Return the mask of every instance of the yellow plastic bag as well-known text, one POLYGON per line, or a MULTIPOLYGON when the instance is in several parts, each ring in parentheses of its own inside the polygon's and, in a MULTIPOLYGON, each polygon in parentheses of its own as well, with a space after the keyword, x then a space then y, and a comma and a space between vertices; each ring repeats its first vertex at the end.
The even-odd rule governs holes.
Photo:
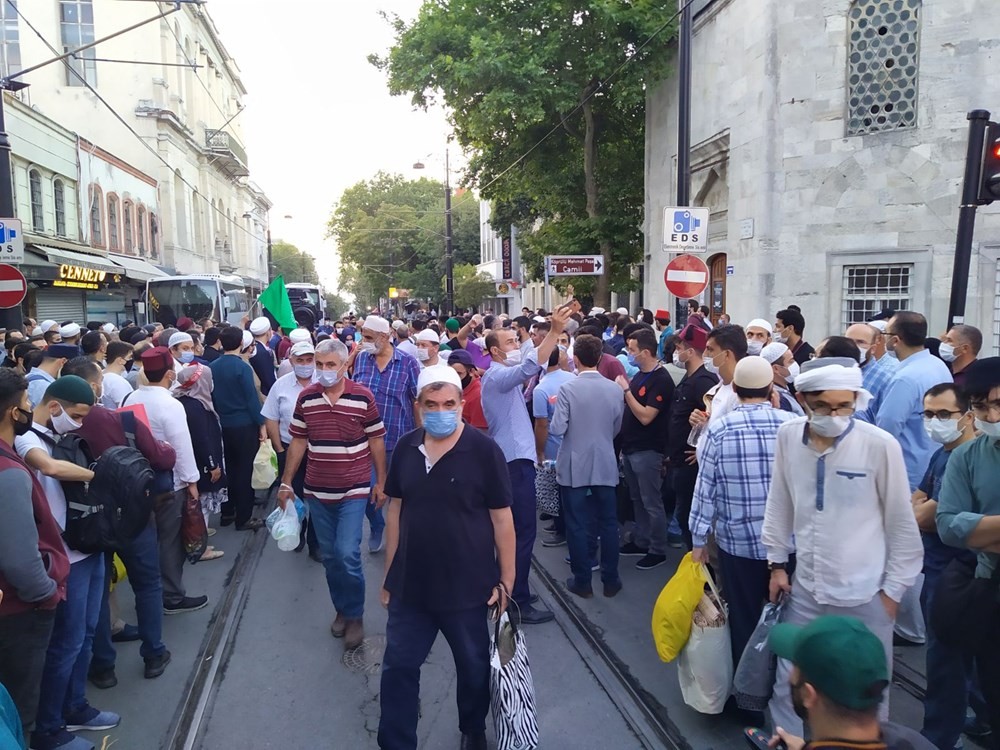
POLYGON ((672 662, 684 648, 690 636, 692 625, 692 616, 704 592, 705 580, 702 565, 694 562, 690 552, 685 555, 673 577, 666 584, 659 595, 654 606, 651 625, 653 638, 660 659, 665 662, 672 662))
POLYGON ((126 578, 126 570, 123 562, 116 552, 113 557, 113 567, 111 573, 110 590, 113 591, 116 585, 126 578))

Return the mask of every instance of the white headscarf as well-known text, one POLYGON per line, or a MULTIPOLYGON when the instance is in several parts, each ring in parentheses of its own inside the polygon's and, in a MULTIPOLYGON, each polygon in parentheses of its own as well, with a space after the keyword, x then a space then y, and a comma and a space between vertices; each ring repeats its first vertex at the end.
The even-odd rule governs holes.
POLYGON ((856 411, 862 411, 866 409, 872 397, 870 393, 863 388, 863 377, 860 369, 857 365, 851 366, 846 366, 836 363, 826 364, 826 360, 821 358, 812 361, 803 366, 803 370, 795 379, 794 383, 796 391, 801 393, 831 390, 843 390, 852 391, 857 394, 856 403, 856 411))

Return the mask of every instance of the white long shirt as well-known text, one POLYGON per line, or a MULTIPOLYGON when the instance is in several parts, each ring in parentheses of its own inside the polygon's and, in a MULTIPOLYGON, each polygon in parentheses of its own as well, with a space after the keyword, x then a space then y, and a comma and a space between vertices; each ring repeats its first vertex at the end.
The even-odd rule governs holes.
POLYGON ((192 483, 197 483, 200 478, 200 473, 195 458, 185 410, 182 404, 166 389, 159 386, 141 386, 127 400, 126 405, 144 404, 150 430, 155 438, 171 445, 176 453, 176 461, 173 471, 175 491, 181 489, 192 483))
POLYGON ((290 444, 292 440, 290 433, 290 425, 299 394, 306 388, 299 381, 293 371, 278 378, 269 392, 261 409, 261 414, 267 419, 278 421, 280 439, 285 444, 290 444))
POLYGON ((786 562, 793 551, 797 556, 793 585, 805 588, 819 603, 847 607, 868 603, 880 590, 898 603, 917 579, 923 564, 923 548, 910 501, 909 483, 901 449, 894 436, 870 424, 853 419, 848 429, 830 448, 820 453, 808 443, 807 418, 801 416, 786 423, 778 429, 772 481, 765 511, 762 538, 769 562, 786 562))

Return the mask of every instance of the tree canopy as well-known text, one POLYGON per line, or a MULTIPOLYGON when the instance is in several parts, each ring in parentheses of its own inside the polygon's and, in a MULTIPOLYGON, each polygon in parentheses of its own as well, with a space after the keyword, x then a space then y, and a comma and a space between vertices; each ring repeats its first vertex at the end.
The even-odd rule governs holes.
POLYGON ((318 283, 318 276, 315 265, 315 259, 310 255, 302 251, 296 246, 279 239, 273 242, 271 248, 272 277, 283 276, 287 283, 299 282, 308 283, 318 283))
MULTIPOLYGON (((375 307, 380 298, 387 297, 389 287, 407 289, 411 300, 424 299, 439 305, 444 296, 445 199, 443 183, 431 179, 407 180, 400 176, 380 172, 369 180, 360 182, 346 190, 335 205, 328 224, 328 235, 336 239, 340 260, 340 287, 354 296, 359 309, 375 307)), ((453 200, 452 223, 452 240, 454 265, 479 263, 479 204, 471 195, 457 194, 453 200)))
POLYGON ((386 57, 370 56, 371 62, 387 72, 392 94, 408 94, 418 108, 441 102, 448 110, 459 144, 472 155, 466 178, 494 208, 495 227, 513 223, 521 229, 522 264, 539 279, 544 254, 605 254, 606 275, 572 280, 576 288, 606 304, 612 287, 621 292, 634 286, 629 267, 642 261, 642 213, 644 198, 644 110, 646 81, 663 76, 666 47, 673 37, 671 6, 649 0, 531 0, 426 0, 414 22, 391 18, 397 40, 386 57))

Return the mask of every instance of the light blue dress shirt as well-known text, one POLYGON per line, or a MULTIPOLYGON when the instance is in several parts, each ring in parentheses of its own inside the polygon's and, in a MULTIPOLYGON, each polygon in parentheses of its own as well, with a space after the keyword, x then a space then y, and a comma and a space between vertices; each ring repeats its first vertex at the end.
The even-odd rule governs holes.
POLYGON ((494 362, 481 379, 481 404, 489 426, 489 434, 501 448, 508 463, 521 458, 535 462, 536 456, 534 435, 523 392, 524 383, 542 370, 537 359, 537 352, 529 338, 521 346, 522 360, 516 367, 494 362))

